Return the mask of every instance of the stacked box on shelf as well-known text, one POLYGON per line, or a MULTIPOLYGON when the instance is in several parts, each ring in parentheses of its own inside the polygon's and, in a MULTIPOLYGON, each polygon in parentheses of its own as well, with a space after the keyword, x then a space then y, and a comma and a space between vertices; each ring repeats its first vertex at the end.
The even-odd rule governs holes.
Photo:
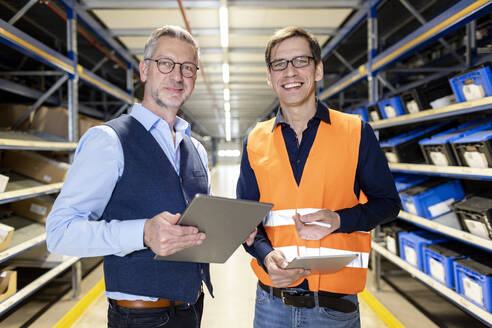
POLYGON ((422 85, 418 87, 407 92, 401 94, 400 97, 404 108, 407 113, 416 113, 421 111, 430 109, 432 102, 447 96, 452 95, 453 92, 450 86, 447 78, 442 78, 422 85))
POLYGON ((380 112, 380 110, 378 104, 367 105, 367 110, 369 117, 370 121, 378 121, 382 119, 382 115, 380 112))
POLYGON ((430 178, 429 176, 413 174, 399 173, 393 173, 393 177, 397 191, 399 192, 416 185, 425 181, 429 179, 430 178))
POLYGON ((453 209, 457 216, 461 226, 466 231, 483 238, 492 239, 492 199, 479 196, 472 196, 468 198, 452 205, 453 209))
POLYGON ((399 236, 398 238, 400 232, 406 232, 418 230, 416 226, 401 220, 397 220, 381 226, 381 229, 385 239, 386 244, 386 248, 391 252, 399 256, 400 256, 400 249, 399 236))
POLYGON ((492 167, 492 127, 487 128, 489 129, 474 132, 474 133, 464 136, 451 142, 451 144, 457 157, 458 163, 463 166, 468 166, 474 168, 485 168, 492 167))
POLYGON ((432 219, 452 211, 451 204, 464 198, 465 194, 459 180, 450 180, 437 178, 435 179, 429 180, 402 191, 400 194, 405 211, 428 219, 432 219))
POLYGON ((440 243, 449 242, 449 240, 437 234, 428 231, 422 230, 416 230, 418 231, 404 232, 400 232, 398 236, 399 240, 400 253, 400 257, 407 262, 421 271, 423 271, 423 267, 424 263, 423 259, 423 246, 433 244, 440 243))
POLYGON ((492 255, 488 254, 480 256, 471 256, 471 257, 454 261, 454 269, 456 288, 456 292, 485 310, 492 313, 492 255))
POLYGON ((361 107, 351 110, 351 113, 354 114, 359 115, 359 117, 363 120, 367 122, 369 122, 369 114, 366 108, 364 107, 365 106, 361 107))
POLYGON ((382 117, 385 119, 391 118, 405 114, 405 110, 401 101, 400 97, 396 96, 379 102, 378 104, 382 117))
POLYGON ((492 96, 492 73, 489 65, 483 67, 475 68, 460 74, 454 77, 449 80, 450 84, 458 102, 464 102, 478 99, 490 96, 492 96))
POLYGON ((424 268, 424 272, 438 281, 442 283, 452 290, 455 286, 453 262, 457 259, 465 258, 471 255, 476 255, 480 252, 474 248, 466 246, 458 242, 450 242, 448 243, 442 243, 427 245, 423 245, 424 268))
POLYGON ((458 156, 455 152, 454 148, 451 143, 461 138, 479 131, 485 130, 492 127, 492 121, 489 116, 486 118, 465 123, 457 127, 432 136, 430 138, 426 138, 419 141, 419 144, 423 152, 426 163, 439 166, 455 166, 459 164, 457 158, 458 156))
POLYGON ((380 143, 381 148, 385 154, 388 162, 395 163, 401 162, 408 163, 416 163, 425 161, 423 155, 418 143, 420 139, 426 138, 443 130, 450 126, 450 121, 445 121, 430 126, 420 127, 416 129, 381 142, 380 143))

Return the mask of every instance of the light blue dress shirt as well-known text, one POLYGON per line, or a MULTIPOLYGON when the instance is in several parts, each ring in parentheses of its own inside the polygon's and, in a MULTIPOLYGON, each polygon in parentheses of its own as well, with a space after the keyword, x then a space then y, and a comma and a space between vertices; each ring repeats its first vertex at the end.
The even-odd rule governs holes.
MULTIPOLYGON (((147 218, 137 218, 123 221, 113 220, 109 222, 100 219, 114 189, 124 170, 124 159, 121 143, 115 131, 107 126, 101 125, 88 130, 80 140, 77 147, 72 165, 68 173, 62 189, 54 204, 46 222, 48 250, 53 253, 84 257, 112 255, 122 256, 145 248, 143 241, 144 225, 147 218)), ((140 104, 134 104, 130 115, 140 122, 152 135, 163 150, 178 174, 180 166, 180 157, 179 146, 185 134, 190 135, 190 125, 184 120, 177 117, 174 126, 176 140, 174 144, 171 130, 167 122, 140 104)), ((114 299, 137 300, 156 300, 156 298, 128 294, 116 292, 106 292, 107 297, 114 299)), ((207 171, 208 165, 206 150, 196 139, 191 138, 207 171)))

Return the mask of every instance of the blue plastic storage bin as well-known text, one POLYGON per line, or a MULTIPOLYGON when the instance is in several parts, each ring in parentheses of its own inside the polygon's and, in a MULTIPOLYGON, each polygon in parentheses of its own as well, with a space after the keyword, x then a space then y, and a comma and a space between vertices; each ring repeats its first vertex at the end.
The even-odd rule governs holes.
POLYGON ((451 144, 457 156, 458 161, 460 165, 478 168, 487 168, 492 167, 492 128, 488 128, 490 129, 475 132, 455 140, 451 144))
POLYGON ((492 313, 492 256, 489 254, 478 257, 472 257, 464 259, 459 259, 454 262, 454 268, 456 287, 456 292, 475 304, 491 313, 492 313))
POLYGON ((369 114, 366 108, 365 107, 361 107, 359 108, 358 108, 351 110, 351 113, 354 114, 359 115, 363 121, 369 122, 369 114))
POLYGON ((406 212, 420 216, 425 218, 432 219, 452 211, 451 204, 464 198, 465 194, 459 180, 433 179, 407 189, 399 193, 402 200, 402 204, 406 212))
POLYGON ((396 188, 398 192, 399 192, 423 182, 429 179, 429 176, 411 174, 399 173, 394 173, 393 176, 395 183, 396 188))
POLYGON ((492 73, 489 65, 485 67, 466 72, 450 79, 449 81, 458 102, 464 102, 482 98, 485 97, 492 96, 492 73))
POLYGON ((427 245, 423 245, 424 268, 424 272, 436 280, 444 284, 450 289, 454 289, 455 285, 453 261, 459 259, 472 255, 476 255, 480 252, 473 248, 458 242, 450 242, 448 243, 442 243, 427 245))
POLYGON ((423 252, 423 246, 433 244, 440 243, 449 242, 449 240, 441 236, 431 232, 422 230, 407 232, 400 232, 398 236, 400 247, 400 257, 407 262, 421 271, 423 271, 423 265, 424 261, 423 252))
POLYGON ((490 117, 471 121, 463 124, 457 127, 432 136, 430 138, 426 138, 419 141, 419 144, 425 157, 426 163, 439 166, 455 166, 459 164, 458 160, 451 143, 461 138, 472 134, 476 132, 488 129, 492 127, 492 121, 490 117))
POLYGON ((398 96, 382 101, 381 100, 378 104, 380 111, 381 114, 384 119, 391 118, 405 114, 405 110, 399 96, 398 96))

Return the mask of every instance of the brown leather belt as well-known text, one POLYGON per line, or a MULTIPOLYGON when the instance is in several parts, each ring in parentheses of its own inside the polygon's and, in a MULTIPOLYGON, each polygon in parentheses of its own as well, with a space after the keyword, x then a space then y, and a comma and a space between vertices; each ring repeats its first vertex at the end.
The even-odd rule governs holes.
MULTIPOLYGON (((127 308, 141 309, 144 308, 167 308, 171 306, 171 300, 165 299, 159 299, 156 301, 150 301, 136 300, 132 301, 126 300, 115 300, 115 303, 119 306, 127 308)), ((186 303, 175 301, 174 300, 174 305, 176 306, 185 304, 186 303)))
MULTIPOLYGON (((159 299, 156 301, 150 301, 136 300, 132 301, 128 300, 112 300, 116 305, 127 308, 139 309, 150 308, 167 308, 171 307, 173 301, 168 299, 159 299)), ((197 301, 203 292, 203 286, 201 286, 196 299, 197 301)), ((184 305, 184 302, 174 301, 174 306, 184 305)))

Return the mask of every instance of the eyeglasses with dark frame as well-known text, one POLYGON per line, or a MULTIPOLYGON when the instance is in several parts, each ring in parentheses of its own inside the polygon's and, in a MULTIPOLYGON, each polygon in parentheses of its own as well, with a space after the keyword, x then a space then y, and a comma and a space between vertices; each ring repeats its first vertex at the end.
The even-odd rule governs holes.
POLYGON ((310 56, 298 56, 291 59, 292 60, 283 59, 275 60, 269 63, 269 66, 271 70, 276 71, 281 71, 286 69, 289 63, 291 63, 293 67, 298 68, 302 68, 308 66, 310 62, 310 60, 314 60, 314 57, 310 56))
POLYGON ((151 58, 145 58, 143 59, 155 62, 159 71, 163 74, 168 74, 173 71, 176 64, 180 64, 180 71, 183 77, 190 78, 194 77, 199 69, 197 65, 191 62, 186 62, 182 63, 174 62, 172 59, 166 58, 155 59, 151 58))

